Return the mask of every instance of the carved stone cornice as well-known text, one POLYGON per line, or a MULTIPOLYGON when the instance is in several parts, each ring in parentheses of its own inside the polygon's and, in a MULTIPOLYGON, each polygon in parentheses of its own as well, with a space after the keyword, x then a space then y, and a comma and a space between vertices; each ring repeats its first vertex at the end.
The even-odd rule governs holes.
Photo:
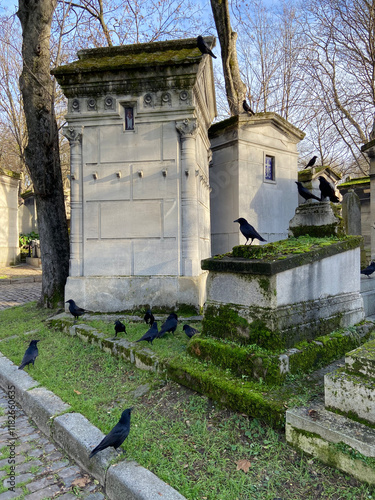
POLYGON ((78 127, 76 128, 72 127, 66 126, 62 128, 62 132, 64 136, 68 139, 70 143, 82 143, 83 127, 78 127))
POLYGON ((191 138, 195 138, 198 132, 198 124, 197 119, 193 118, 195 119, 187 119, 180 121, 176 121, 176 127, 181 136, 182 139, 191 138))

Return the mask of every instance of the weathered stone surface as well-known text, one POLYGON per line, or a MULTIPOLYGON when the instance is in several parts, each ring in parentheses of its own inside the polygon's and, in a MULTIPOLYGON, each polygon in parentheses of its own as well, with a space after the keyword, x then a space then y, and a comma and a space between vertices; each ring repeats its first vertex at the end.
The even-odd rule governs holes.
POLYGON ((0 385, 7 394, 11 387, 14 387, 16 401, 22 404, 25 391, 33 388, 39 385, 26 371, 17 369, 19 368, 6 357, 0 357, 0 385))
POLYGON ((39 387, 24 393, 23 404, 23 408, 26 412, 35 422, 42 431, 48 436, 50 436, 51 430, 52 419, 70 408, 71 407, 50 391, 43 387, 39 387))
POLYGON ((90 460, 89 455, 93 448, 103 439, 104 435, 100 430, 89 422, 83 415, 74 413, 58 416, 54 421, 52 436, 55 441, 63 448, 65 452, 77 462, 80 466, 91 474, 103 484, 105 480, 105 473, 111 459, 115 458, 117 455, 113 449, 107 448, 90 460))
POLYGON ((297 237, 308 234, 311 236, 326 236, 335 235, 339 233, 341 221, 334 213, 332 209, 329 201, 324 201, 316 203, 312 200, 308 203, 300 205, 296 208, 294 217, 290 220, 289 227, 289 236, 293 236, 297 237))
POLYGON ((339 410, 350 417, 363 419, 371 424, 375 424, 375 406, 374 402, 375 390, 375 379, 368 380, 361 376, 346 372, 342 370, 337 371, 326 375, 324 380, 325 390, 325 406, 330 409, 339 410))
POLYGON ((106 486, 106 494, 110 500, 135 500, 154 500, 159 497, 168 500, 182 500, 186 498, 180 494, 174 489, 162 481, 152 473, 135 462, 123 461, 115 466, 111 466, 107 471, 106 486))
POLYGON ((288 442, 292 444, 293 440, 290 434, 292 429, 298 429, 299 431, 312 434, 328 442, 337 443, 343 442, 344 443, 368 457, 375 457, 375 430, 361 423, 351 420, 344 416, 326 410, 322 403, 318 404, 316 403, 310 407, 293 408, 286 411, 286 438, 288 442))
MULTIPOLYGON (((211 270, 207 282, 206 313, 209 306, 214 308, 229 307, 239 315, 250 323, 259 319, 273 332, 278 332, 287 339, 286 347, 291 347, 296 341, 328 333, 337 328, 354 325, 364 319, 363 301, 360 292, 360 275, 358 271, 360 254, 359 247, 325 257, 321 255, 313 257, 311 262, 291 267, 283 259, 279 272, 274 272, 270 262, 259 262, 270 274, 256 270, 251 274, 254 264, 251 260, 241 259, 226 259, 220 271, 211 270), (238 260, 241 265, 241 272, 235 267, 238 260), (334 280, 326 278, 333 275, 338 278, 334 280), (247 266, 251 272, 246 273, 247 266), (346 269, 346 273, 342 273, 342 269, 346 269)), ((220 266, 220 260, 217 264, 210 258, 213 267, 220 266)))
POLYGON ((348 353, 345 358, 345 368, 347 372, 365 376, 368 380, 370 378, 375 379, 375 339, 366 343, 360 347, 348 353))

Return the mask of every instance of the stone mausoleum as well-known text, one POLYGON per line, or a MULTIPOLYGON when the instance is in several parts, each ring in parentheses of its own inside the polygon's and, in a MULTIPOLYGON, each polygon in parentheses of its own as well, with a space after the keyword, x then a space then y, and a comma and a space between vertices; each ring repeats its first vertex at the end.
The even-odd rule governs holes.
MULTIPOLYGON (((68 99, 67 125, 64 132, 71 145, 71 247, 70 273, 66 287, 66 299, 73 298, 83 307, 95 311, 118 311, 144 305, 172 307, 178 304, 204 305, 207 272, 201 269, 201 260, 210 256, 210 200, 209 177, 210 145, 207 132, 216 114, 216 108, 212 61, 209 56, 202 56, 194 39, 190 39, 85 50, 78 52, 78 60, 54 70, 54 74, 68 99)), ((213 45, 213 38, 207 37, 206 43, 213 45)))
POLYGON ((295 209, 298 204, 298 193, 296 185, 298 152, 297 145, 303 138, 305 134, 275 113, 269 112, 252 115, 242 114, 212 125, 209 131, 213 158, 210 171, 211 199, 211 223, 212 255, 230 252, 234 246, 245 243, 245 239, 240 233, 238 223, 232 222, 239 217, 244 217, 269 242, 277 241, 288 237, 289 220, 294 216, 295 209))

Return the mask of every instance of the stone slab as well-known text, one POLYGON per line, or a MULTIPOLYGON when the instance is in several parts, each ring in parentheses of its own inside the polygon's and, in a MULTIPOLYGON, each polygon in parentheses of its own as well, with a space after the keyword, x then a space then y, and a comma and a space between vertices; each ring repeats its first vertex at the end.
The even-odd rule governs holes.
POLYGON ((365 376, 366 378, 370 378, 375 379, 375 340, 367 342, 358 348, 348 353, 345 358, 346 371, 352 373, 365 376))
POLYGON ((325 375, 324 381, 325 395, 325 406, 331 409, 338 410, 349 416, 354 416, 364 420, 375 425, 375 406, 374 402, 375 392, 375 379, 368 380, 361 376, 345 372, 342 368, 338 370, 325 375))
POLYGON ((14 387, 15 397, 16 401, 21 403, 21 407, 23 402, 25 391, 33 388, 39 386, 39 383, 32 378, 25 370, 18 370, 18 366, 4 356, 0 356, 0 386, 8 393, 11 387, 14 387))
POLYGON ((108 468, 110 461, 119 455, 112 449, 107 448, 89 460, 89 455, 93 448, 104 438, 104 434, 87 419, 83 415, 76 413, 70 413, 57 417, 54 421, 52 433, 53 438, 75 462, 101 482, 101 484, 105 484, 106 469, 108 468))
POLYGON ((287 441, 291 446, 312 456, 327 464, 353 476, 360 481, 375 485, 375 470, 371 465, 366 463, 360 458, 353 458, 347 453, 338 449, 336 444, 326 441, 318 436, 308 436, 302 431, 286 423, 286 431, 287 441))
POLYGON ((29 391, 25 391, 22 406, 25 412, 34 420, 37 425, 47 436, 51 436, 51 427, 53 418, 58 415, 70 409, 70 405, 66 404, 57 396, 50 391, 43 387, 38 387, 29 391))
POLYGON ((364 455, 370 457, 375 457, 375 430, 363 424, 349 419, 344 416, 326 410, 323 404, 320 403, 308 408, 304 407, 289 409, 286 413, 286 438, 289 443, 293 442, 290 433, 292 428, 297 429, 306 433, 311 433, 328 442, 335 443, 343 442, 364 455))
POLYGON ((157 499, 172 500, 187 500, 181 494, 161 480, 155 475, 135 462, 131 461, 124 461, 109 468, 107 472, 106 483, 106 494, 110 500, 132 500, 136 499, 141 500, 153 500, 157 499))

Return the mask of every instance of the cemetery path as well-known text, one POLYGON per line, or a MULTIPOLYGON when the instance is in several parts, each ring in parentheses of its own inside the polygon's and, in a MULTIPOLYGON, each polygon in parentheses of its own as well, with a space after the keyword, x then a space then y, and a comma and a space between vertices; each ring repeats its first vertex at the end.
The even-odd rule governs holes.
POLYGON ((19 305, 32 301, 38 300, 41 294, 41 290, 42 286, 41 282, 42 276, 42 270, 23 264, 19 265, 10 267, 0 266, 0 310, 19 305))

